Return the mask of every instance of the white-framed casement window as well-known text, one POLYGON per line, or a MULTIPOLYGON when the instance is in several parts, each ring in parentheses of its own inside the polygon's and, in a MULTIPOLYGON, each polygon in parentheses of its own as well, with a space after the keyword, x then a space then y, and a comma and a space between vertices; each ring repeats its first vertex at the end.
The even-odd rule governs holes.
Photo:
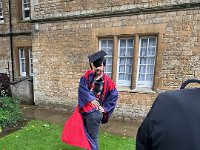
POLYGON ((26 63, 25 54, 25 50, 21 48, 20 50, 19 48, 19 56, 20 70, 20 76, 26 76, 26 63))
POLYGON ((106 60, 106 65, 104 69, 104 72, 110 77, 112 77, 112 63, 113 47, 113 39, 108 39, 104 38, 106 39, 100 39, 99 44, 99 49, 101 50, 103 50, 108 54, 105 56, 106 60))
POLYGON ((120 38, 118 44, 118 57, 117 74, 117 85, 124 86, 130 86, 131 84, 132 68, 133 60, 134 46, 134 42, 133 38, 120 38))
POLYGON ((30 18, 30 0, 22 0, 22 8, 23 20, 29 20, 30 18))
POLYGON ((131 35, 126 37, 124 36, 122 37, 114 35, 114 36, 108 39, 109 38, 103 38, 99 39, 99 50, 105 50, 108 55, 106 56, 107 62, 105 71, 108 75, 112 77, 113 80, 120 89, 124 90, 128 90, 130 89, 134 91, 152 91, 153 86, 154 82, 154 73, 156 60, 157 42, 157 36, 151 35, 153 36, 140 36, 136 33, 135 35, 131 35))
POLYGON ((33 61, 32 48, 19 48, 19 64, 20 76, 33 76, 33 61))
POLYGON ((33 59, 32 52, 32 48, 30 48, 29 51, 29 72, 30 76, 33 76, 33 59))
POLYGON ((157 38, 155 37, 140 37, 139 48, 138 70, 137 73, 137 87, 149 87, 151 88, 153 84, 154 73, 155 63, 157 43, 157 38))
POLYGON ((3 7, 2 0, 0 0, 0 22, 1 24, 4 20, 3 15, 3 7))

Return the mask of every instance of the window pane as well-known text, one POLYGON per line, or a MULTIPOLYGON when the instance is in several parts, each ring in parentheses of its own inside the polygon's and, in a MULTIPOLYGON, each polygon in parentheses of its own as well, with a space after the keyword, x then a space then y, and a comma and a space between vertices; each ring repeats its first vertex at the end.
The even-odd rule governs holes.
POLYGON ((22 72, 25 72, 25 63, 22 62, 21 64, 22 66, 22 72))
POLYGON ((108 54, 104 57, 106 58, 106 63, 105 70, 104 70, 106 74, 108 74, 111 78, 112 74, 112 62, 113 46, 113 40, 111 39, 100 39, 100 45, 99 50, 103 50, 108 54))
POLYGON ((120 58, 120 63, 119 61, 120 65, 125 65, 126 59, 127 58, 120 58))
POLYGON ((133 46, 134 41, 133 38, 121 38, 123 39, 119 39, 119 43, 118 56, 119 57, 118 62, 118 81, 117 84, 124 86, 130 86, 131 84, 132 68, 134 49, 134 44, 133 46), (120 82, 119 80, 123 80, 123 83, 122 81, 120 82), (124 72, 124 74, 121 73, 124 72))
POLYGON ((153 69, 154 66, 153 65, 149 65, 148 67, 147 65, 147 73, 151 73, 152 75, 153 72, 154 67, 153 69))
POLYGON ((22 6, 23 14, 23 19, 29 18, 30 16, 30 1, 28 0, 23 0, 23 6, 22 4, 23 8, 22 6))
POLYGON ((24 49, 20 49, 20 58, 25 58, 24 55, 24 49))
POLYGON ((148 55, 153 55, 154 57, 155 53, 155 47, 149 47, 148 50, 148 55))
POLYGON ((128 39, 127 42, 127 47, 133 47, 133 39, 128 39))
POLYGON ((29 5, 30 1, 31 0, 23 0, 25 5, 27 2, 29 5))
POLYGON ((127 63, 125 64, 131 65, 132 63, 132 58, 127 58, 127 63))
POLYGON ((120 48, 120 56, 125 56, 126 54, 126 49, 124 48, 120 48))
POLYGON ((31 73, 33 73, 33 64, 31 64, 31 73))
POLYGON ((29 53, 30 58, 33 58, 32 54, 32 50, 30 50, 29 53))
POLYGON ((29 49, 29 59, 30 69, 29 67, 30 71, 30 74, 32 77, 33 73, 33 62, 32 49, 29 49))
POLYGON ((145 79, 145 75, 144 74, 140 74, 139 77, 139 81, 144 81, 145 79))
POLYGON ((24 64, 25 63, 25 59, 21 59, 21 63, 24 64))
POLYGON ((25 18, 29 17, 29 10, 25 10, 25 18))
POLYGON ((137 82, 139 86, 145 86, 149 87, 152 86, 153 82, 154 70, 155 65, 156 51, 156 38, 154 37, 146 37, 144 38, 140 38, 140 48, 139 65, 139 69, 138 82, 137 82))
POLYGON ((113 49, 112 48, 108 48, 107 51, 107 56, 112 56, 112 53, 113 49))
POLYGON ((128 73, 132 73, 132 66, 128 65, 126 67, 126 72, 128 73))
POLYGON ((126 80, 131 80, 131 75, 130 74, 126 74, 126 80))
POLYGON ((107 47, 106 44, 106 40, 101 40, 101 46, 102 48, 106 48, 107 47))
POLYGON ((119 68, 119 72, 125 72, 125 66, 123 65, 124 66, 120 65, 119 68))
POLYGON ((106 67, 106 72, 112 72, 112 66, 110 65, 106 65, 105 69, 106 67))
POLYGON ((3 19, 3 11, 2 0, 0 0, 0 21, 4 20, 3 19))
POLYGON ((147 58, 147 64, 154 64, 155 58, 154 57, 151 57, 147 58))
POLYGON ((146 64, 146 58, 141 57, 140 62, 140 64, 146 64))
POLYGON ((107 58, 106 59, 106 65, 111 64, 112 64, 112 59, 113 58, 109 57, 107 58))
POLYGON ((28 4, 24 4, 24 8, 29 8, 29 4, 27 3, 28 4))
POLYGON ((112 40, 108 40, 108 47, 113 47, 113 41, 112 40))
POLYGON ((25 50, 23 49, 19 49, 19 56, 20 70, 20 75, 22 76, 26 76, 26 67, 25 54, 25 50))
POLYGON ((127 48, 127 56, 133 56, 133 48, 127 48))
POLYGON ((145 73, 146 71, 146 65, 141 65, 139 71, 139 73, 145 73))
POLYGON ((147 48, 141 48, 140 52, 140 56, 146 56, 147 54, 147 48))
POLYGON ((119 80, 124 80, 125 74, 123 73, 119 73, 119 80))
POLYGON ((147 47, 148 39, 142 39, 141 42, 141 47, 147 47))
POLYGON ((132 69, 133 57, 134 52, 134 48, 133 44, 134 42, 133 38, 121 38, 123 39, 119 39, 119 44, 118 55, 119 59, 118 66, 118 81, 121 80, 123 80, 123 82, 116 82, 119 84, 125 86, 130 86, 131 84, 132 69), (123 74, 121 73, 124 72, 123 74))
POLYGON ((149 46, 156 46, 156 39, 154 38, 150 38, 149 41, 149 46))
POLYGON ((146 81, 153 81, 153 75, 152 74, 148 74, 147 76, 146 74, 146 81))
POLYGON ((120 47, 126 47, 126 40, 121 39, 120 42, 120 47))

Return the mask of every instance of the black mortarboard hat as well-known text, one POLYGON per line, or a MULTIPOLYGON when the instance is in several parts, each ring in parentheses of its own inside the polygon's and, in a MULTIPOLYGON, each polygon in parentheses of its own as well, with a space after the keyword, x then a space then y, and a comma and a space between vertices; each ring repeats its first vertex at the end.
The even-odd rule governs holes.
POLYGON ((105 60, 104 56, 106 56, 107 55, 105 51, 101 50, 102 51, 99 51, 95 53, 88 56, 88 58, 91 63, 94 63, 92 64, 96 67, 99 67, 102 63, 103 62, 105 66, 105 60))

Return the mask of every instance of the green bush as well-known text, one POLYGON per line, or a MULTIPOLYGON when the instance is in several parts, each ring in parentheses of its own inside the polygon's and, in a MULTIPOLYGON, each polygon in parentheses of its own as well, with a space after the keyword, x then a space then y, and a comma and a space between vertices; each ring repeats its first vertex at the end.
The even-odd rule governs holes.
POLYGON ((20 109, 20 103, 19 99, 10 97, 0 97, 0 130, 1 130, 8 127, 9 128, 14 126, 18 123, 17 122, 22 120, 22 113, 20 109))

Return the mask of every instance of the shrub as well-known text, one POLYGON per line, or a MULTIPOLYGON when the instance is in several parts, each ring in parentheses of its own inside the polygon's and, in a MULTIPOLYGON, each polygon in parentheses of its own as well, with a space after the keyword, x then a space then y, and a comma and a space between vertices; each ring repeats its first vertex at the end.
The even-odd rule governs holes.
POLYGON ((9 96, 11 96, 10 81, 10 79, 6 73, 0 73, 0 97, 9 96))
POLYGON ((20 109, 20 103, 19 99, 10 97, 0 97, 0 130, 1 130, 8 127, 9 128, 14 126, 18 123, 17 122, 22 120, 22 113, 20 109))

